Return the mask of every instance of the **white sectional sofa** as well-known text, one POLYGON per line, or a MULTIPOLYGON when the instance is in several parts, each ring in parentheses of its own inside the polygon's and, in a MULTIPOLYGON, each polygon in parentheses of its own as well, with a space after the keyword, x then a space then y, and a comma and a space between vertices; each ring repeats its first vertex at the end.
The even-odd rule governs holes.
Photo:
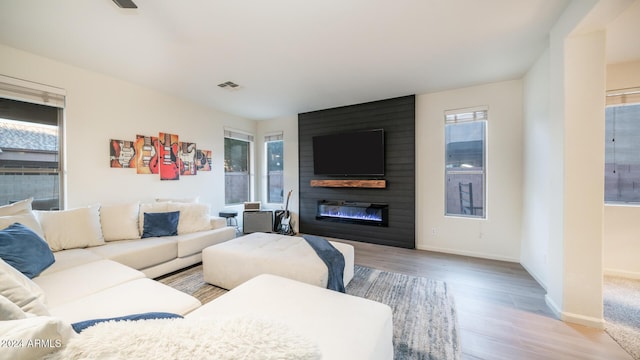
POLYGON ((32 280, 45 292, 46 304, 49 314, 71 323, 93 319, 116 317, 148 312, 165 312, 184 315, 201 306, 200 302, 193 297, 146 277, 144 273, 114 261, 102 258, 85 249, 65 250, 56 257, 56 264, 74 265, 62 269, 56 268, 50 269, 32 280))
MULTIPOLYGON (((389 359, 393 358, 391 311, 386 305, 274 276, 259 276, 203 306, 196 298, 150 279, 201 261, 202 249, 235 237, 235 228, 225 226, 224 220, 202 216, 202 207, 168 202, 148 204, 129 204, 107 205, 55 212, 32 212, 29 200, 0 208, 0 255, 6 250, 7 230, 17 227, 19 234, 27 233, 25 240, 40 242, 36 248, 46 247, 41 256, 44 268, 36 276, 29 270, 20 270, 13 257, 3 254, 0 263, 0 337, 7 344, 0 352, 0 359, 39 359, 48 354, 62 358, 101 358, 84 352, 96 350, 82 345, 93 335, 99 337, 93 342, 103 343, 105 331, 113 335, 112 322, 99 324, 77 335, 69 324, 82 321, 154 312, 170 313, 185 316, 183 320, 188 328, 187 339, 197 333, 205 341, 215 342, 217 338, 205 331, 210 323, 249 316, 272 320, 307 339, 317 348, 323 359, 389 359), (144 225, 146 218, 143 213, 159 214, 159 219, 178 210, 183 221, 177 224, 177 235, 141 237, 150 233, 144 225), (81 351, 82 355, 70 355, 74 351, 81 351), (53 249, 53 258, 47 259, 46 253, 51 254, 53 249), (40 346, 30 346, 35 339, 40 346)), ((177 342, 171 351, 194 345, 193 351, 201 351, 204 347, 175 335, 170 328, 168 339, 177 342)), ((131 324, 140 322, 117 322, 118 339, 127 339, 131 324)), ((210 353, 172 353, 181 358, 209 358, 210 353)), ((129 358, 142 342, 138 341, 124 353, 109 358, 129 358)), ((158 327, 148 331, 146 341, 154 339, 164 320, 157 320, 158 327)), ((106 342, 107 354, 121 350, 117 344, 106 342)))
POLYGON ((30 198, 0 209, 0 230, 15 222, 21 223, 43 238, 53 252, 54 262, 31 280, 45 293, 47 312, 70 323, 91 319, 121 316, 143 312, 168 312, 184 315, 202 305, 198 300, 151 279, 201 262, 203 248, 235 238, 235 228, 227 226, 224 219, 210 216, 208 206, 195 203, 181 203, 166 201, 143 204, 136 202, 83 207, 64 211, 31 211, 30 198), (174 224, 176 235, 145 237, 145 213, 160 214, 179 211, 178 222, 174 224))
MULTIPOLYGON (((164 202, 144 203, 135 202, 120 204, 112 204, 61 211, 34 211, 43 231, 44 238, 55 252, 56 257, 66 257, 65 251, 72 249, 83 248, 101 258, 109 259, 141 271, 149 278, 154 278, 200 262, 202 258, 201 251, 208 246, 229 240, 235 237, 235 228, 227 226, 224 218, 211 217, 208 205, 195 203, 164 202), (176 235, 144 237, 145 214, 164 214, 176 211, 180 213, 176 235), (80 223, 86 226, 79 227, 80 223)), ((79 259, 84 256, 74 256, 79 259)))

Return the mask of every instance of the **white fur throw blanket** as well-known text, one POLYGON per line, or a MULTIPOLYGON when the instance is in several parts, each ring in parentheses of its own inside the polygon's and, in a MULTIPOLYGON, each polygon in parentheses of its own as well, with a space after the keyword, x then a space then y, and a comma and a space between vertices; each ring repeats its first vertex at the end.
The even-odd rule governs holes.
POLYGON ((321 352, 316 344, 296 333, 285 325, 272 320, 242 317, 219 322, 211 319, 206 320, 164 319, 133 321, 108 322, 100 323, 84 330, 80 335, 73 337, 63 349, 46 358, 55 360, 80 359, 150 359, 155 360, 172 359, 235 359, 255 360, 260 359, 304 360, 321 359, 321 352))

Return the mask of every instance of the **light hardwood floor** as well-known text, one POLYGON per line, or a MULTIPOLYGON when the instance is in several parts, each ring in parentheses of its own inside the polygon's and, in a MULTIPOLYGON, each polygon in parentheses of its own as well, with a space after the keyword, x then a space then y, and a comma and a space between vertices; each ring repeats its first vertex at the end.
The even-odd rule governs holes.
POLYGON ((622 359, 632 359, 606 332, 557 320, 544 302, 545 290, 518 264, 417 250, 413 250, 335 239, 355 246, 355 264, 395 272, 445 281, 454 294, 457 308, 463 359, 509 360, 522 359, 599 359, 605 360, 622 359))

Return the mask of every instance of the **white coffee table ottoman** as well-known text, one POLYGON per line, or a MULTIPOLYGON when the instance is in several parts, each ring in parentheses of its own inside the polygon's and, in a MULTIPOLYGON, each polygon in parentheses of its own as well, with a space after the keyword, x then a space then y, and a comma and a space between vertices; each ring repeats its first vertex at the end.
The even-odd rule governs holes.
POLYGON ((272 320, 282 323, 292 330, 316 343, 320 348, 323 360, 394 360, 393 341, 393 321, 391 309, 388 305, 276 276, 265 274, 254 278, 186 315, 185 319, 210 319, 214 321, 227 321, 237 318, 253 317, 272 320))
MULTIPOLYGON (((227 289, 231 289, 260 274, 272 274, 326 288, 328 277, 328 270, 325 264, 318 256, 310 245, 301 237, 257 232, 205 248, 202 253, 204 280, 208 283, 227 289)), ((354 276, 354 247, 348 244, 330 241, 333 246, 343 254, 345 261, 345 267, 343 277, 345 287, 354 276)))

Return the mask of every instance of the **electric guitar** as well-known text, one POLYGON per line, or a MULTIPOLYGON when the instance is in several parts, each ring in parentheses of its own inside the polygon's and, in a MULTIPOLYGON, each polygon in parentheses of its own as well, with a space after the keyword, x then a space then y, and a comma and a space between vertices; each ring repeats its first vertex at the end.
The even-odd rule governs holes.
POLYGON ((135 142, 136 160, 137 174, 149 174, 153 173, 152 168, 152 162, 155 157, 155 162, 157 166, 156 142, 153 138, 149 136, 137 135, 135 142))
POLYGON ((135 150, 132 141, 127 141, 111 140, 111 167, 124 168, 130 168, 135 167, 135 150))
POLYGON ((288 206, 292 190, 288 192, 285 209, 280 224, 280 228, 279 233, 287 235, 292 233, 292 230, 290 226, 290 213, 288 210, 288 206))
POLYGON ((196 144, 194 143, 181 142, 180 145, 179 157, 180 159, 180 167, 179 165, 181 175, 196 175, 196 144))
POLYGON ((142 138, 142 142, 143 142, 141 147, 142 153, 140 157, 142 161, 142 166, 147 167, 149 167, 150 162, 153 155, 155 155, 155 148, 152 146, 151 141, 151 137, 145 136, 142 138))
POLYGON ((209 151, 205 150, 197 150, 196 153, 196 170, 199 171, 211 171, 211 164, 207 155, 209 151))
POLYGON ((161 180, 175 180, 179 179, 180 172, 179 169, 177 152, 178 154, 178 146, 177 142, 172 142, 171 134, 165 132, 163 142, 160 143, 162 159, 160 163, 160 170, 161 180))
POLYGON ((159 161, 158 157, 159 151, 159 142, 158 137, 151 137, 151 145, 153 149, 152 155, 149 161, 149 168, 151 172, 151 174, 158 174, 159 172, 159 161))

